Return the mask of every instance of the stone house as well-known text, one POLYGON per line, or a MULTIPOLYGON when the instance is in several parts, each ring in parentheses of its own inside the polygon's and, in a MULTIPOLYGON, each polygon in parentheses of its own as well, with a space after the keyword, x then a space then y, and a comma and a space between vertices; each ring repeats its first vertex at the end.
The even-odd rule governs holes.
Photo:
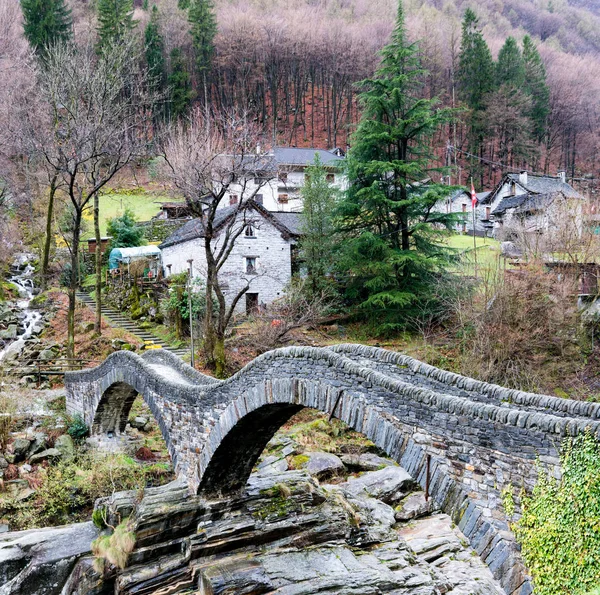
POLYGON ((306 169, 314 163, 315 156, 318 155, 322 164, 326 168, 328 180, 342 191, 347 187, 347 181, 342 169, 344 161, 342 152, 338 149, 328 151, 323 149, 305 148, 277 147, 264 156, 264 171, 255 171, 255 162, 253 169, 240 181, 231 185, 222 203, 224 208, 252 196, 256 202, 272 212, 297 212, 302 210, 302 200, 300 191, 305 181, 306 169))
MULTIPOLYGON (((467 189, 462 189, 436 203, 433 210, 440 213, 463 213, 464 217, 461 221, 457 223, 455 229, 457 233, 473 234, 473 211, 471 195, 467 189)), ((475 231, 476 235, 486 235, 491 225, 489 221, 490 215, 490 210, 489 205, 485 203, 491 193, 488 191, 477 193, 478 203, 475 208, 475 231)))
MULTIPOLYGON (((250 313, 262 305, 267 305, 282 296, 285 286, 291 281, 295 247, 300 234, 300 213, 290 212, 273 212, 250 200, 244 210, 233 206, 218 210, 215 222, 215 249, 222 245, 224 234, 242 231, 235 241, 233 248, 219 274, 219 279, 229 304, 245 286, 247 291, 236 307, 236 311, 250 313)), ((192 259, 193 277, 206 278, 206 264, 203 227, 199 219, 192 219, 172 234, 160 245, 166 277, 189 270, 188 260, 192 259)))
POLYGON ((493 227, 493 236, 500 240, 511 239, 518 239, 518 236, 540 237, 555 234, 563 225, 572 224, 580 236, 583 227, 583 213, 584 197, 566 182, 565 174, 561 173, 557 177, 531 175, 524 171, 519 174, 506 174, 487 199, 490 210, 490 216, 493 227), (573 221, 567 222, 568 217, 573 221))

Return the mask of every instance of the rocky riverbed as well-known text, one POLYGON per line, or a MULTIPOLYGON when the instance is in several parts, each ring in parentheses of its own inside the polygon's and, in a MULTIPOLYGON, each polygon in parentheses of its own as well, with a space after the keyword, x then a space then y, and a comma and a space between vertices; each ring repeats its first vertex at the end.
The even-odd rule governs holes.
MULTIPOLYGON (((100 531, 90 522, 65 527, 3 534, 0 542, 0 594, 38 595, 163 594, 310 595, 322 593, 345 595, 443 595, 493 595, 503 593, 487 568, 468 546, 464 536, 424 496, 404 469, 374 453, 298 452, 298 444, 287 435, 275 436, 241 497, 209 503, 187 493, 186 489, 176 483, 140 492, 122 492, 96 502, 97 518, 118 529, 112 538, 105 537, 105 547, 96 547, 96 557, 91 554, 91 544, 100 531), (117 567, 120 553, 127 559, 123 569, 117 567), (131 536, 130 548, 123 535, 131 536)), ((106 536, 114 531, 104 528, 106 536)))

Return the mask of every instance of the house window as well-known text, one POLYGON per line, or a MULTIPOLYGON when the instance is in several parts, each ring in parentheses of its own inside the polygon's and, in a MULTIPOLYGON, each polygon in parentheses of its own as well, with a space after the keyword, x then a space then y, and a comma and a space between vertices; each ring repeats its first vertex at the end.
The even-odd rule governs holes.
POLYGON ((245 270, 246 274, 256 274, 257 270, 257 258, 255 257, 246 257, 245 260, 245 270))
POLYGON ((280 172, 279 175, 279 180, 282 182, 286 183, 288 180, 288 173, 286 172, 280 172))
POLYGON ((252 225, 251 224, 247 224, 245 228, 245 237, 249 238, 253 238, 256 237, 255 231, 252 225))
POLYGON ((488 220, 490 219, 491 211, 491 207, 487 206, 489 207, 486 207, 486 219, 488 220))
POLYGON ((335 181, 335 175, 332 173, 330 173, 326 175, 326 181, 330 183, 334 183, 335 181))
POLYGON ((289 200, 289 198, 288 194, 279 194, 278 197, 278 202, 282 204, 287 204, 289 200))
POLYGON ((262 205, 263 205, 263 194, 257 194, 254 196, 254 200, 257 204, 262 205))
POLYGON ((250 315, 254 314, 258 312, 258 304, 259 306, 258 297, 258 293, 246 293, 246 315, 250 315))
POLYGON ((467 212, 467 206, 466 204, 462 204, 462 212, 465 213, 467 212))
POLYGON ((516 195, 516 182, 512 181, 514 182, 511 182, 511 195, 514 196, 516 195))
POLYGON ((230 207, 231 206, 233 206, 237 204, 239 199, 238 200, 238 195, 230 195, 229 200, 230 207))

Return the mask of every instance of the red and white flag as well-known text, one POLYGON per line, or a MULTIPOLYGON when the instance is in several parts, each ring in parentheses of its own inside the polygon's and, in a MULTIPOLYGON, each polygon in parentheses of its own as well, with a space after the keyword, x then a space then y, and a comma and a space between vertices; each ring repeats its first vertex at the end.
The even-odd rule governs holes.
POLYGON ((474 187, 472 179, 471 181, 471 194, 472 204, 472 208, 475 208, 477 205, 478 201, 476 193, 474 187))

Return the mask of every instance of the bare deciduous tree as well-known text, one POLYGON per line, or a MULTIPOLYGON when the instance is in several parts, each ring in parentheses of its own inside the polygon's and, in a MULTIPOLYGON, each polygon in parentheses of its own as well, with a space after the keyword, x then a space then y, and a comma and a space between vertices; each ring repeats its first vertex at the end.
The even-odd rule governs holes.
POLYGON ((200 111, 196 111, 188 122, 174 128, 164 147, 164 156, 168 166, 168 173, 174 185, 182 194, 193 213, 199 218, 204 244, 206 295, 206 312, 204 322, 204 350, 208 365, 220 376, 224 375, 225 365, 224 343, 226 331, 238 303, 249 288, 249 281, 226 298, 222 269, 232 251, 236 241, 246 228, 249 204, 275 174, 273 161, 258 149, 259 132, 245 114, 235 113, 218 116, 212 115, 208 126, 205 117, 200 111), (232 192, 238 198, 231 205, 225 203, 232 192), (222 207, 228 207, 227 218, 223 219, 222 207))
MULTIPOLYGON (((50 50, 45 67, 39 70, 39 93, 43 101, 43 112, 30 115, 27 130, 32 149, 46 161, 50 170, 59 176, 73 209, 73 231, 69 246, 71 257, 71 272, 69 290, 68 330, 67 353, 69 358, 74 358, 74 334, 75 302, 78 279, 81 224, 84 211, 115 174, 137 157, 147 153, 148 136, 146 128, 151 122, 151 105, 154 98, 148 90, 148 73, 139 68, 139 50, 132 43, 116 46, 97 56, 92 46, 82 48, 69 45, 58 45, 50 50)), ((97 309, 96 330, 100 331, 100 289, 96 289, 97 309)))

